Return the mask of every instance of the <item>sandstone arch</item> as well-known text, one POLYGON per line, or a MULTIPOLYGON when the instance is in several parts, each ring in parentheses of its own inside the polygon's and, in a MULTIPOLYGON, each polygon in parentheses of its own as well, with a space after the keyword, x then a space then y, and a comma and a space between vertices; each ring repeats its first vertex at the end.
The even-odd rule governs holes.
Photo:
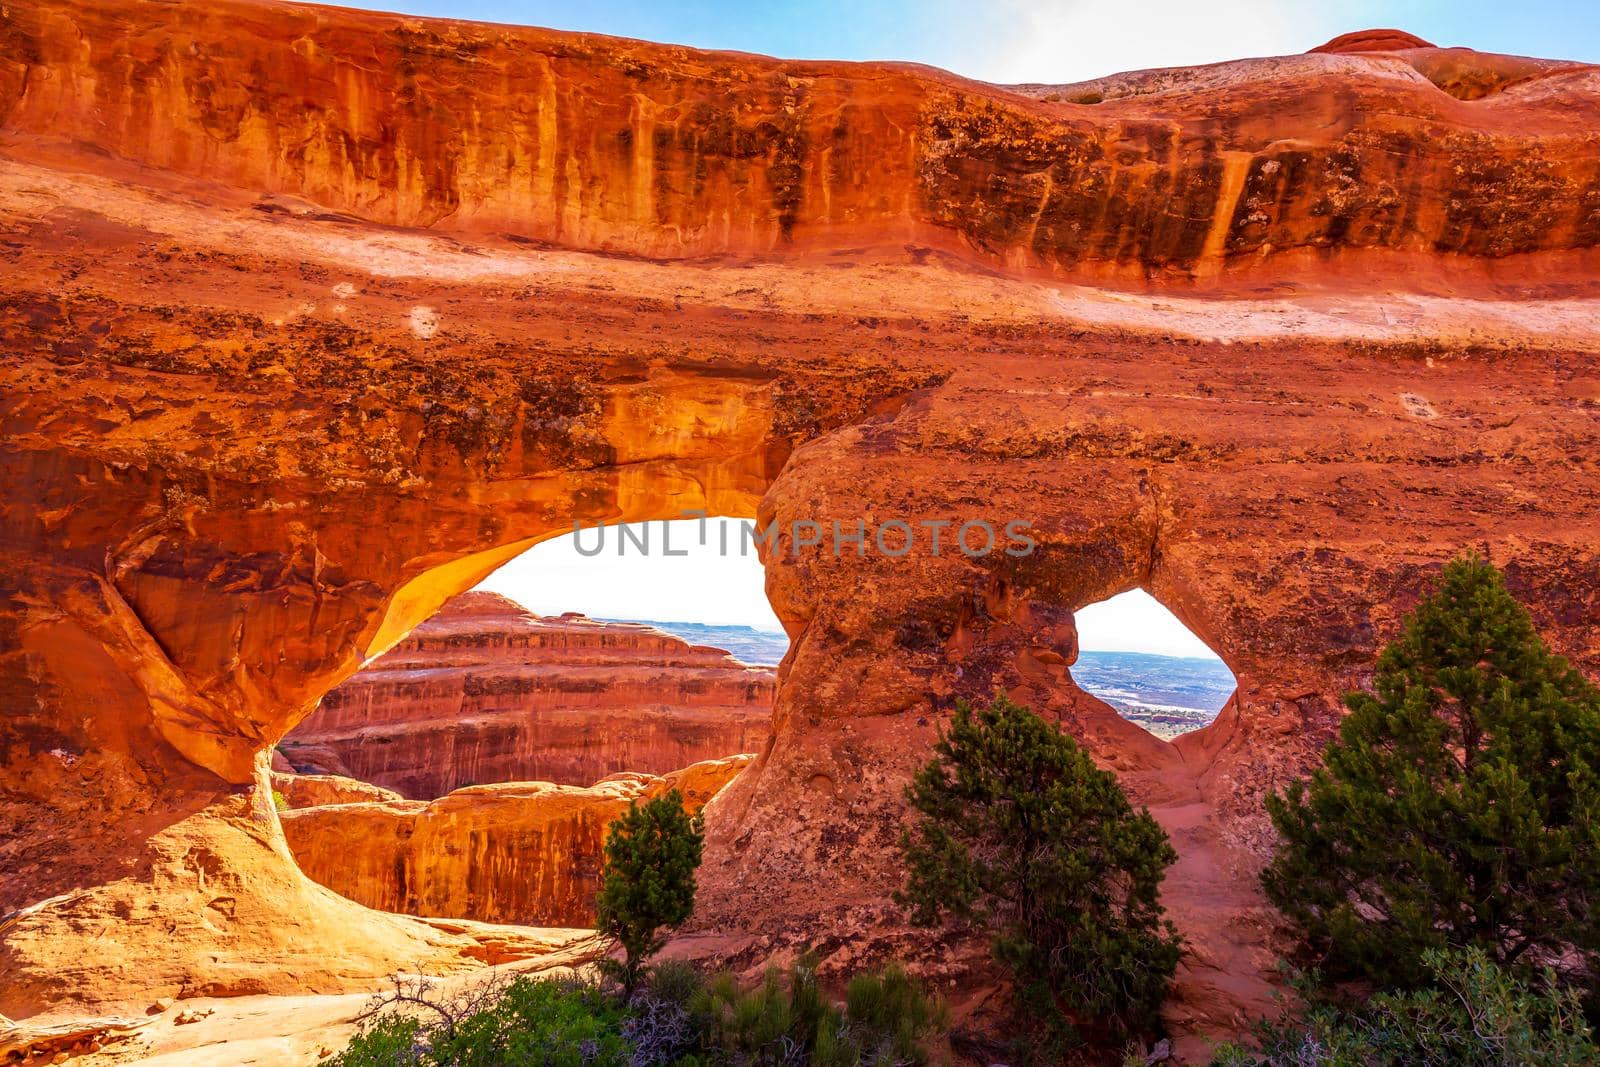
MULTIPOLYGON (((510 446, 510 469, 529 464, 528 478, 442 477, 440 491, 408 492, 345 481, 313 508, 284 498, 295 482, 210 481, 204 501, 171 486, 161 494, 137 477, 125 488, 110 474, 66 508, 134 509, 155 495, 130 544, 108 548, 108 574, 86 574, 70 558, 47 570, 13 574, 17 664, 37 693, 32 706, 59 708, 59 717, 25 716, 7 723, 9 845, 21 878, 8 880, 7 971, 6 1009, 25 1016, 79 992, 90 999, 339 987, 341 966, 359 974, 408 961, 479 953, 470 943, 359 909, 305 881, 287 860, 265 782, 266 752, 330 688, 458 592, 536 541, 572 530, 572 523, 676 518, 683 509, 750 515, 785 446, 773 433, 772 382, 725 371, 698 380, 660 367, 596 392, 572 422, 604 462, 551 477, 538 470, 519 436, 510 446), (124 932, 125 950, 86 960, 48 931, 63 923, 124 932), (132 982, 107 977, 173 935, 194 941, 132 982)), ((539 413, 522 395, 523 423, 502 428, 515 436, 539 413)))
MULTIPOLYGON (((0 311, 0 870, 0 1013, 190 992, 342 988, 402 962, 489 957, 516 947, 354 908, 297 875, 259 783, 260 755, 327 687, 516 548, 586 519, 675 517, 685 507, 774 520, 1023 513, 1047 536, 1026 560, 783 554, 768 569, 773 604, 793 636, 769 750, 712 808, 700 946, 746 961, 804 938, 845 959, 910 947, 932 969, 951 962, 907 936, 884 902, 900 784, 951 699, 1007 686, 1055 715, 1242 866, 1263 842, 1258 795, 1310 759, 1373 651, 1439 564, 1467 544, 1487 549, 1563 652, 1600 665, 1600 562, 1590 532, 1598 492, 1595 69, 1543 66, 1485 99, 1462 100, 1385 54, 1313 56, 1112 78, 1092 109, 1062 87, 1003 89, 909 67, 796 64, 580 37, 285 6, 19 1, 0 30, 0 218, 7 232, 0 311), (1065 676, 1075 608, 1134 584, 1145 586, 1226 657, 1241 689, 1215 726, 1155 748, 1094 713, 1065 676), (1180 762, 1193 800, 1155 792, 1180 762)), ((1264 966, 1237 927, 1194 912, 1216 973, 1264 966)), ((1196 974, 1182 1026, 1222 1028, 1239 999, 1196 974)))

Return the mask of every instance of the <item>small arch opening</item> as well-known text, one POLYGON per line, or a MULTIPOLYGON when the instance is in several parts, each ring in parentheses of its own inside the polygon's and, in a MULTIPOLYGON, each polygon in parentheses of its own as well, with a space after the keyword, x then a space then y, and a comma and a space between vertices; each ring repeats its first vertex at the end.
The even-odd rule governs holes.
POLYGON ((1144 589, 1135 589, 1087 606, 1076 613, 1080 655, 1069 671, 1079 686, 1115 709, 1120 716, 1164 741, 1211 724, 1237 689, 1237 679, 1221 657, 1144 589))

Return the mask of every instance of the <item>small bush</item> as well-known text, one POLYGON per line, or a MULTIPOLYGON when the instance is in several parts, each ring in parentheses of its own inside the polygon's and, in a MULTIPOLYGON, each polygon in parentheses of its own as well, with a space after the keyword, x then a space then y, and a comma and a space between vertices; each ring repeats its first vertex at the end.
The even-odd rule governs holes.
POLYGON ((1559 989, 1554 974, 1548 971, 1536 986, 1493 962, 1481 949, 1447 952, 1429 949, 1422 958, 1432 984, 1417 991, 1378 994, 1350 1011, 1324 1005, 1313 1008, 1304 1018, 1258 1023, 1256 1049, 1230 1044, 1217 1049, 1212 1062, 1220 1067, 1369 1067, 1418 1064, 1487 1067, 1600 1063, 1600 1050, 1575 991, 1559 989))
POLYGON ((468 1019, 451 1037, 434 1045, 440 1062, 465 1067, 497 1067, 502 1064, 592 1065, 596 1067, 622 1067, 631 1063, 632 1046, 621 1032, 625 1016, 622 1008, 598 989, 582 983, 523 979, 511 983, 494 1009, 468 1019))
POLYGON ((328 1062, 337 1067, 495 1067, 512 1062, 566 1067, 624 1067, 631 1064, 632 1047, 621 1031, 625 1015, 619 1004, 594 987, 581 982, 521 977, 507 983, 487 982, 455 997, 443 997, 428 979, 395 979, 394 989, 376 998, 368 1010, 368 1022, 345 1051, 328 1062))
POLYGON ((420 1020, 397 1014, 386 1014, 368 1021, 343 1052, 328 1061, 331 1067, 426 1067, 444 1062, 432 1056, 420 1020))
POLYGON ((683 1007, 688 1007, 705 986, 705 980, 699 969, 692 964, 678 960, 669 960, 658 964, 652 969, 647 979, 646 988, 651 995, 683 1007))
POLYGON ((396 979, 394 989, 375 999, 363 1030, 331 1064, 335 1067, 490 1067, 517 1063, 566 1067, 748 1067, 807 1064, 822 1067, 907 1067, 930 1062, 929 1044, 941 1038, 949 1022, 945 1008, 898 965, 850 980, 843 1006, 831 1002, 818 982, 814 959, 807 956, 785 974, 773 968, 754 989, 745 990, 727 973, 707 979, 692 966, 668 961, 649 970, 629 998, 578 981, 520 978, 508 983, 486 983, 454 997, 441 996, 427 979, 396 979))
POLYGON ((833 1004, 824 994, 817 977, 815 957, 804 956, 786 974, 771 968, 756 988, 742 992, 729 974, 718 975, 707 983, 692 1007, 706 1029, 704 1049, 713 1062, 745 1064, 812 1064, 818 1067, 885 1067, 929 1063, 929 1047, 948 1027, 948 1010, 898 965, 851 979, 843 1006, 833 1004))
POLYGON ((289 810, 291 806, 285 795, 281 790, 273 789, 271 793, 272 798, 275 809, 280 812, 289 810))
POLYGON ((998 694, 989 707, 974 709, 962 701, 931 762, 918 773, 906 796, 918 817, 901 839, 909 880, 898 898, 918 924, 931 925, 947 917, 991 934, 995 958, 1014 975, 1017 1021, 1030 1025, 1034 1058, 1047 1058, 1086 1037, 1096 1044, 1114 1044, 1159 1026, 1158 1012, 1181 955, 1181 940, 1159 901, 1159 887, 1177 854, 1149 811, 1134 809, 1113 774, 1097 768, 1082 746, 1029 710, 998 694))
POLYGON ((679 961, 666 961, 655 966, 645 975, 642 987, 634 992, 628 1003, 628 1017, 622 1027, 622 1034, 633 1046, 632 1067, 656 1067, 660 1065, 696 1063, 695 1053, 701 1050, 708 1020, 696 1005, 705 987, 705 980, 695 966, 679 961))
POLYGON ((692 913, 696 886, 694 877, 702 857, 703 833, 701 817, 686 814, 680 793, 675 789, 640 806, 631 801, 627 812, 612 825, 605 846, 606 861, 597 903, 597 925, 601 933, 623 949, 623 961, 605 961, 606 969, 621 981, 627 995, 636 989, 647 962, 665 943, 664 931, 682 924, 692 913))
POLYGON ((1331 979, 1364 978, 1383 988, 1418 987, 1427 980, 1423 957, 1429 949, 1476 947, 1497 963, 1536 976, 1539 965, 1558 961, 1580 972, 1600 964, 1600 926, 1593 913, 1600 882, 1600 691, 1543 643, 1527 611, 1509 594, 1497 569, 1473 555, 1447 565, 1437 590, 1421 602, 1377 662, 1373 693, 1351 693, 1338 738, 1326 749, 1325 766, 1266 802, 1281 845, 1262 877, 1265 893, 1298 929, 1307 950, 1331 979))
POLYGON ((890 964, 884 970, 853 977, 846 988, 845 1013, 850 1028, 866 1056, 865 1062, 906 1064, 926 1062, 925 1044, 930 1035, 943 1032, 950 1025, 945 1004, 926 993, 918 982, 898 964, 890 964))

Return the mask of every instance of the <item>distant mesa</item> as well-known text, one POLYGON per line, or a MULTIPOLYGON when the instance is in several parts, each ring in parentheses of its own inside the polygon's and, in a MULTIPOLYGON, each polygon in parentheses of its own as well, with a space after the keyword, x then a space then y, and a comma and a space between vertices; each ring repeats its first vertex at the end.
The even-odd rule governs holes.
POLYGON ((287 735, 278 749, 296 772, 357 778, 414 799, 431 799, 470 784, 538 779, 580 787, 619 771, 663 774, 699 761, 761 749, 769 730, 777 678, 772 668, 747 665, 720 648, 707 647, 644 624, 595 621, 577 612, 540 618, 498 594, 471 591, 454 597, 400 643, 324 696, 317 710, 287 735))
POLYGON ((1351 54, 1433 48, 1437 46, 1412 34, 1396 29, 1367 29, 1339 35, 1321 46, 1311 49, 1309 53, 1342 54, 1351 54))
POLYGON ((610 620, 648 626, 682 638, 696 646, 707 646, 730 653, 742 663, 753 666, 775 666, 781 662, 789 648, 789 637, 781 631, 768 631, 745 625, 637 619, 639 620, 610 620))

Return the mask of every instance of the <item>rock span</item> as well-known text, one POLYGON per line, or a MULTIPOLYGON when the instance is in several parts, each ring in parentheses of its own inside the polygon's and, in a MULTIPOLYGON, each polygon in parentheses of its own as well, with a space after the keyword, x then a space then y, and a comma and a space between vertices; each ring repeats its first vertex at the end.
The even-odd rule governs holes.
POLYGON ((1375 651, 1445 558, 1475 544, 1499 562, 1554 644, 1591 670, 1600 664, 1600 553, 1592 539, 1600 432, 1596 290, 1600 205, 1600 70, 1428 48, 1328 53, 1123 76, 1083 86, 995 87, 911 66, 791 63, 607 39, 274 3, 8 0, 0 31, 0 802, 0 1011, 15 1018, 187 989, 280 992, 350 988, 403 963, 482 958, 473 938, 340 900, 294 868, 268 794, 267 753, 336 685, 507 558, 582 521, 673 518, 690 509, 777 521, 785 532, 765 553, 768 595, 791 637, 767 748, 710 806, 696 941, 741 962, 808 941, 834 966, 898 952, 935 971, 955 952, 908 931, 889 901, 902 787, 953 699, 1007 688, 1083 737, 1173 829, 1182 858, 1166 897, 1194 945, 1172 1011, 1179 1035, 1227 1031, 1264 1001, 1272 955, 1250 876, 1264 838, 1259 795, 1311 762, 1375 651), (1075 690, 1075 608, 1142 585, 1228 661, 1240 690, 1214 725, 1163 746, 1075 690), (920 537, 905 555, 802 546, 793 523, 961 523, 1029 521, 1037 550, 973 558, 920 537))
POLYGON ((581 786, 626 770, 658 775, 706 759, 759 750, 769 730, 776 680, 772 669, 745 666, 720 649, 698 647, 646 625, 595 622, 576 614, 541 619, 495 593, 474 592, 456 596, 397 645, 324 696, 316 711, 286 736, 277 749, 298 771, 342 775, 394 789, 409 798, 433 798, 467 785, 536 780, 581 786))
POLYGON ((752 760, 746 755, 697 763, 661 777, 637 774, 615 775, 586 788, 542 782, 512 782, 463 788, 431 802, 399 800, 300 808, 284 813, 282 823, 288 844, 302 870, 315 881, 354 901, 388 912, 539 926, 592 927, 607 828, 635 801, 641 803, 676 787, 690 810, 697 811, 752 760))
POLYGON ((269 777, 275 803, 280 808, 301 808, 358 803, 383 803, 404 800, 399 794, 376 785, 339 775, 286 773, 275 770, 269 777))

